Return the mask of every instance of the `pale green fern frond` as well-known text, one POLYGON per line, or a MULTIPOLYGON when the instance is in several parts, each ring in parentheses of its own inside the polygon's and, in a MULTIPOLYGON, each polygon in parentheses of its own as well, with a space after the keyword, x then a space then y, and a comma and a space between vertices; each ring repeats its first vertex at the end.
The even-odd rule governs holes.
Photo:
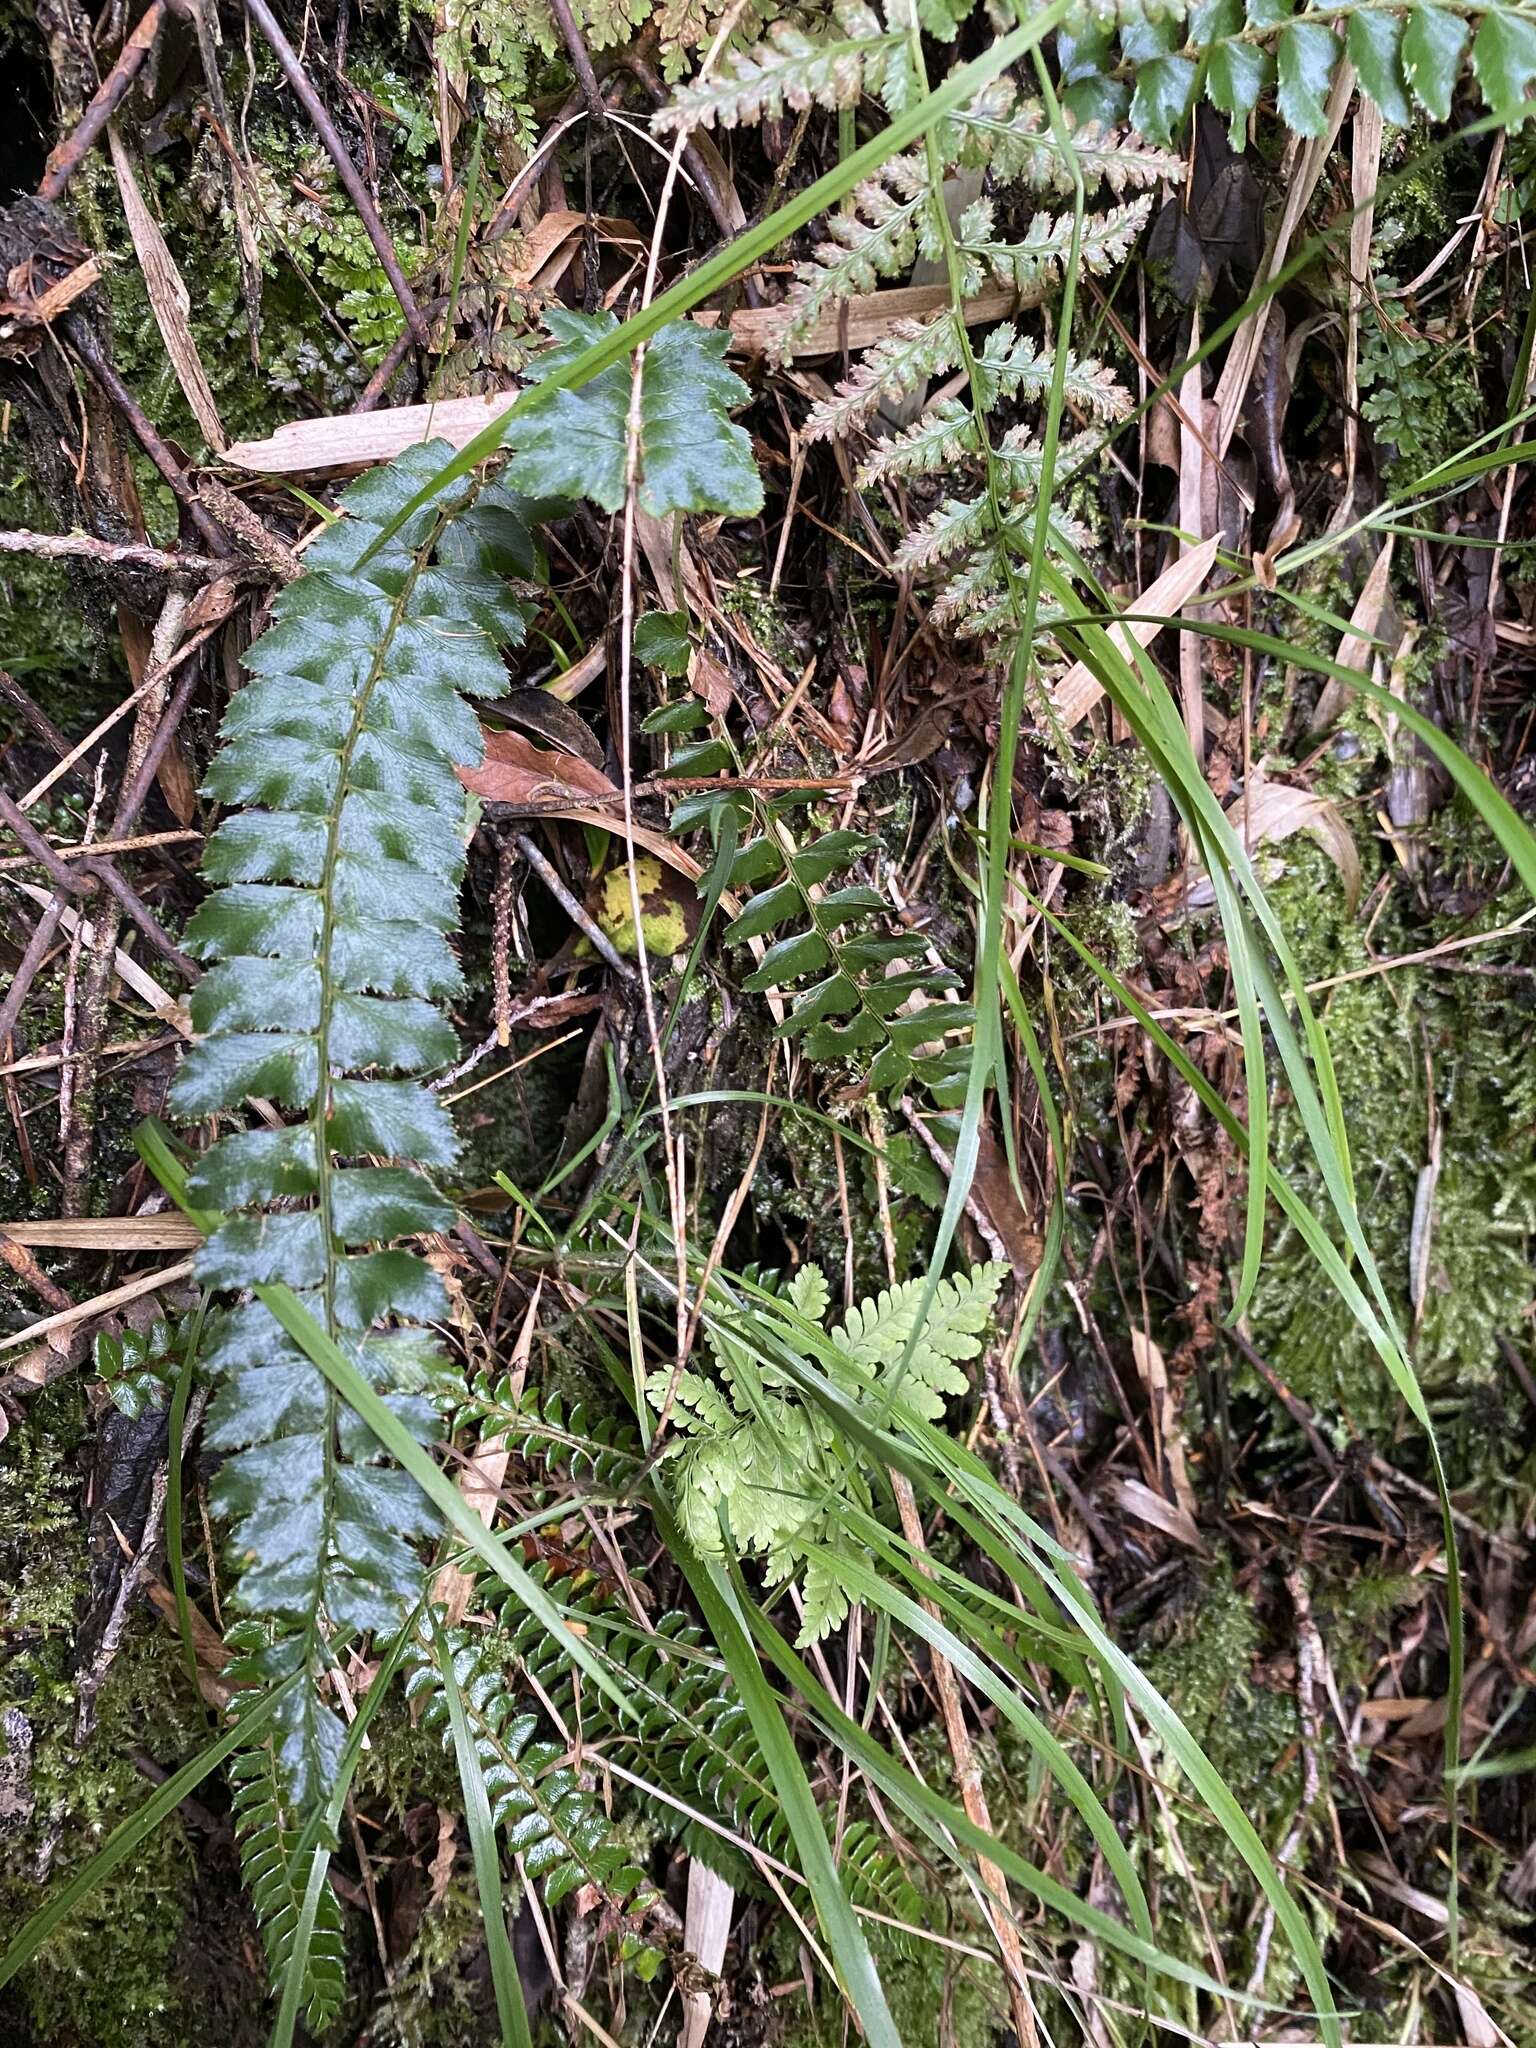
MULTIPOLYGON (((762 1558, 769 1584, 799 1583, 805 1603, 800 1641, 816 1641, 848 1615, 847 1589, 821 1553, 847 1550, 847 1509, 871 1510, 871 1490, 859 1464, 824 1411, 804 1394, 789 1373, 766 1363, 760 1348, 715 1325, 709 1343, 724 1390, 708 1403, 690 1388, 688 1434, 680 1449, 661 1466, 688 1539, 706 1556, 740 1555, 762 1558)), ((917 1279, 862 1303, 829 1333, 831 1356, 817 1346, 816 1363, 849 1397, 887 1400, 898 1414, 937 1420, 947 1399, 968 1389, 962 1362, 976 1356, 1005 1271, 993 1264, 942 1282, 919 1323, 926 1283, 917 1279)), ((788 1294, 789 1305, 806 1321, 821 1325, 831 1298, 824 1277, 807 1270, 798 1275, 788 1294)), ((675 1411, 682 1398, 666 1371, 656 1371, 645 1384, 646 1399, 659 1413, 671 1388, 675 1411)))
POLYGON ((882 400, 899 398, 954 369, 960 361, 960 327, 953 312, 947 308, 927 321, 905 319, 896 323, 890 334, 871 346, 832 396, 814 403, 802 433, 810 441, 843 437, 865 423, 878 409, 882 400))
POLYGON ((857 1305, 829 1334, 861 1385, 878 1388, 896 1384, 901 1400, 926 1419, 938 1420, 944 1412, 944 1396, 965 1393, 968 1382, 958 1363, 977 1356, 1007 1268, 997 1261, 941 1281, 922 1315, 926 1282, 918 1277, 857 1305))
POLYGON ((881 278, 904 274, 919 253, 933 259, 941 252, 928 203, 928 178, 924 159, 917 155, 894 158, 854 189, 848 211, 827 217, 823 225, 827 239, 816 245, 810 258, 796 265, 795 282, 788 297, 786 333, 792 337, 808 328, 830 302, 875 290, 881 278))
MULTIPOLYGON (((961 257, 1001 282, 1022 291, 1038 285, 1067 262, 1072 252, 1073 217, 1036 214, 1020 241, 999 240, 992 229, 993 209, 983 200, 962 219, 957 240, 961 257)), ((1150 214, 1151 196, 1144 195, 1086 219, 1080 244, 1080 266, 1087 272, 1103 272, 1126 261, 1150 214)))
POLYGON ((1070 197, 1075 190, 1074 161, 1088 190, 1106 186, 1117 198, 1129 190, 1141 190, 1183 176, 1184 162, 1175 152, 1155 147, 1128 129, 1113 129, 1091 120, 1059 138, 1050 128, 1044 107, 1038 100, 1021 98, 1015 81, 1005 77, 991 81, 970 105, 953 117, 955 133, 949 148, 954 161, 967 168, 988 170, 998 185, 1021 183, 1040 193, 1070 197))
POLYGON ((830 111, 853 105, 865 91, 882 98, 892 93, 898 106, 907 97, 899 81, 909 68, 908 31, 905 19, 888 26, 865 0, 837 0, 831 12, 831 33, 818 35, 786 19, 772 23, 765 40, 749 51, 727 56, 707 77, 680 85, 671 104, 656 116, 657 127, 685 133, 700 126, 734 127, 817 105, 830 111))

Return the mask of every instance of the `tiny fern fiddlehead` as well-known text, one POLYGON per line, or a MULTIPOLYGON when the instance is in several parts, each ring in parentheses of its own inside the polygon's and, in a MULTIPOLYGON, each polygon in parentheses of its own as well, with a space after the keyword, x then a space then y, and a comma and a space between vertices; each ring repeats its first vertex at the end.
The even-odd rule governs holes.
MULTIPOLYGON (((206 789, 233 811, 209 842, 203 873, 217 887, 189 926, 188 945, 213 965, 191 1000, 198 1037, 175 1082, 171 1105, 185 1118, 219 1117, 256 1095, 303 1113, 299 1122, 224 1136, 204 1155, 189 1185, 227 1218, 198 1255, 200 1281, 220 1291, 286 1282, 420 1442, 439 1433, 450 1373, 426 1325, 444 1311, 443 1289, 425 1259, 397 1242, 446 1227, 452 1211, 422 1169, 453 1161, 453 1127, 419 1076, 454 1055, 457 1035, 435 1004, 461 983, 451 946, 464 853, 464 796, 453 769, 479 759, 480 730, 465 698, 497 695, 507 683, 499 649, 522 640, 525 620, 504 579, 533 572, 538 557, 520 499, 501 489, 439 498, 372 554, 382 529, 449 454, 433 443, 354 483, 244 662, 253 679, 232 698, 206 789)), ((419 1545, 437 1531, 425 1500, 260 1301, 248 1299, 217 1316, 204 1356, 219 1387, 208 1412, 207 1442, 227 1456, 213 1487, 214 1507, 233 1524, 237 1608, 257 1623, 234 1674, 248 1688, 302 1672, 276 1719, 269 1760, 248 1759, 237 1775, 240 1831, 274 1962, 279 1963, 306 1874, 289 1863, 295 1836, 332 1791, 344 1730, 323 1694, 336 1632, 397 1631, 424 1578, 419 1545)), ((310 1963, 313 2015, 330 1997, 329 1907, 310 1963)))

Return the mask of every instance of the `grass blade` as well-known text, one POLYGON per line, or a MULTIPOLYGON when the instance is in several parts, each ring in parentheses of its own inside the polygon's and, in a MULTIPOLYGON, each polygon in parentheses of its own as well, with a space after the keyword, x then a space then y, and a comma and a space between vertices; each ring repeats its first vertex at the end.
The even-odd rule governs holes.
POLYGON ((446 1701, 459 1773, 503 2048, 532 2048, 529 2024, 520 1981, 506 1925, 498 1844, 489 1796, 455 1672, 450 1647, 435 1614, 431 1619, 433 1646, 446 1701))

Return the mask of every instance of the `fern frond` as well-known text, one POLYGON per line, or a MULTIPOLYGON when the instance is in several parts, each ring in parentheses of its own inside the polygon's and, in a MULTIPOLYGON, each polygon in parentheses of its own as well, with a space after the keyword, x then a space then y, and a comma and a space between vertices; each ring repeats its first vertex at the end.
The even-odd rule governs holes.
POLYGON ((680 85, 670 105, 654 117, 658 129, 687 132, 702 125, 730 128, 814 106, 832 110, 854 105, 865 92, 885 100, 889 111, 899 111, 907 96, 903 80, 910 71, 907 23, 894 20, 889 28, 864 0, 836 0, 831 12, 835 33, 819 37, 787 20, 774 21, 765 40, 749 51, 726 56, 709 77, 680 85))
MULTIPOLYGON (((963 259, 990 272, 997 282, 1022 290, 1037 285, 1066 263, 1071 252, 1073 217, 1036 214, 1020 241, 996 240, 991 228, 992 210, 985 200, 967 212, 960 225, 958 247, 963 259)), ((1081 267, 1090 272, 1101 272, 1125 262, 1150 213, 1151 199, 1146 195, 1086 219, 1080 246, 1081 267)))
MULTIPOLYGON (((718 1380, 713 1402, 693 1401, 695 1423, 681 1453, 661 1466, 688 1540, 708 1556, 751 1555, 762 1557, 770 1586, 798 1577, 806 1600, 799 1641, 813 1642, 846 1619, 849 1598, 835 1556, 847 1544, 846 1517, 850 1505, 869 1511, 869 1486, 824 1408, 807 1399, 793 1375, 770 1360, 778 1342, 794 1343, 793 1326, 776 1331, 773 1346, 755 1345, 716 1318, 707 1327, 718 1380)), ((940 1418, 946 1395, 964 1392, 968 1384, 959 1362, 975 1356, 1006 1268, 996 1264, 941 1283, 919 1329, 925 1282, 915 1281, 857 1306, 830 1335, 832 1358, 815 1354, 833 1381, 854 1398, 878 1395, 911 1417, 940 1418)), ((911 1056, 943 1029, 944 1005, 935 1005, 900 1020, 904 1046, 911 1056)), ((828 1291, 807 1281, 791 1293, 791 1305, 809 1322, 825 1313, 828 1291)), ((659 1410, 670 1378, 660 1371, 646 1384, 646 1398, 659 1410)))
POLYGON ((970 169, 987 169, 998 186, 1021 183, 1038 192, 1070 197, 1074 189, 1074 159, 1088 190, 1105 185, 1117 199, 1129 190, 1140 190, 1184 175, 1184 161, 1174 152, 1155 147, 1130 130, 1112 130, 1091 122, 1069 132, 1065 149, 1051 129, 1041 102, 1020 97, 1016 83, 1005 76, 990 82, 970 104, 953 117, 957 135, 951 149, 953 160, 970 169))
MULTIPOLYGON (((1022 524, 1007 529, 1001 538, 991 535, 948 572, 931 605, 929 615, 936 626, 948 627, 967 639, 985 640, 1004 637, 1016 623, 1014 600, 1007 569, 1031 537, 1022 524)), ((1056 607, 1042 603, 1037 617, 1042 626, 1061 616, 1056 607)))
POLYGON ((826 239, 815 247, 810 258, 796 265, 795 282, 786 300, 786 332, 791 338, 811 326, 829 302, 875 290, 880 278, 903 274, 919 253, 932 257, 940 252, 930 215, 926 164, 919 155, 894 157, 854 189, 848 211, 828 217, 823 224, 826 239))
POLYGON ((957 399, 937 401, 907 427, 888 440, 875 444, 855 477, 860 488, 866 488, 883 478, 920 476, 979 453, 980 437, 977 417, 957 399))
MULTIPOLYGON (((982 400, 989 411, 1005 397, 1041 401, 1048 395, 1056 364, 1056 354, 1006 323, 991 330, 976 358, 982 400)), ((1128 416, 1131 399, 1110 368, 1093 358, 1081 358, 1068 350, 1063 372, 1066 403, 1097 420, 1112 421, 1128 416)))
MULTIPOLYGON (((479 759, 480 731, 465 696, 496 696, 507 684, 499 649, 522 640, 525 622, 503 578, 532 566, 536 552, 518 499, 492 491, 471 511, 462 489, 438 497, 381 546, 384 527, 451 454, 436 442, 360 479, 342 496, 343 515, 309 547, 305 573, 276 599, 273 624, 244 657, 252 679, 232 700, 206 790, 235 811, 210 839, 203 870, 217 888, 189 925, 188 946, 213 964, 191 999, 198 1033, 170 1097, 185 1118, 239 1112, 252 1093, 305 1112, 299 1124, 224 1136, 199 1162, 190 1189, 227 1218, 198 1254, 198 1278, 213 1290, 286 1282, 420 1442, 436 1436, 452 1376, 426 1325, 447 1306, 436 1274, 397 1241, 444 1229, 453 1213, 421 1168, 451 1162, 456 1146, 448 1116, 415 1076, 454 1055, 457 1035, 433 1003, 460 985, 447 933, 456 925, 463 797, 453 768, 479 759), (448 511, 457 515, 451 538, 436 546, 448 511)), ((237 1609, 263 1621, 271 1634, 244 1662, 251 1684, 303 1673, 277 1720, 272 1749, 292 1813, 308 1818, 329 1794, 343 1728, 321 1693, 335 1630, 394 1632, 424 1582, 419 1546, 438 1526, 415 1482, 384 1459, 377 1442, 261 1302, 250 1299, 216 1317, 204 1359, 217 1384, 205 1440, 226 1457, 211 1494, 232 1527, 237 1609)))
MULTIPOLYGON (((896 1091, 915 1074, 926 1082, 932 1078, 931 1064, 920 1057, 899 1008, 920 990, 939 998, 959 982, 949 969, 897 969, 916 949, 909 939, 884 936, 877 923, 889 906, 877 890, 857 882, 826 890, 824 883, 870 849, 872 842, 847 831, 826 832, 798 844, 789 831, 786 804, 741 804, 739 824, 743 840, 728 872, 732 887, 758 885, 724 936, 733 945, 776 934, 744 988, 749 992, 779 990, 793 994, 793 1006, 777 1035, 800 1038, 806 1057, 818 1061, 849 1057, 865 1066, 864 1082, 873 1090, 896 1091)), ((968 1029, 973 1018, 969 1007, 956 1004, 944 1008, 947 1029, 968 1029)), ((672 817, 676 831, 690 813, 680 804, 672 817)))
MULTIPOLYGON (((327 1846, 323 1844, 300 1860, 297 1853, 302 1829, 296 1825, 286 1785, 270 1742, 265 1741, 234 1753, 229 1774, 232 1799, 232 1823, 239 1850, 243 1879, 259 1924, 271 1982, 278 1983, 286 1974, 310 1876, 311 1857, 327 1846)), ((305 1967, 302 2001, 311 2032, 320 2035, 337 2015, 345 1993, 345 1944, 341 1912, 329 1882, 323 1883, 305 1967)))
POLYGON ((954 314, 947 309, 926 321, 905 319, 897 323, 890 334, 871 346, 832 396, 814 403, 802 433, 807 441, 842 438, 871 417, 883 400, 901 397, 955 368, 960 360, 959 329, 954 314))
POLYGON ((643 1462, 643 1448, 631 1423, 591 1413, 580 1400, 568 1406, 558 1390, 545 1393, 533 1385, 516 1394, 510 1379, 481 1375, 460 1407, 459 1422, 472 1421, 500 1435, 522 1459, 559 1469, 589 1493, 594 1489, 619 1493, 627 1487, 643 1462))
POLYGON ((859 1384, 870 1387, 898 1386, 900 1400, 930 1421, 943 1416, 943 1396, 964 1393, 969 1383, 958 1362, 976 1357, 1007 1268, 998 1261, 940 1281, 921 1323, 918 1319, 927 1286, 922 1278, 913 1279, 855 1306, 830 1334, 859 1384))
MULTIPOLYGON (((1000 588, 1007 584, 1006 561, 1025 552, 1033 539, 1021 516, 1035 504, 1043 469, 1043 451, 1026 426, 1011 427, 993 449, 993 458, 1002 475, 1010 511, 1001 532, 994 524, 989 497, 980 492, 966 499, 948 498, 900 543, 893 558, 898 569, 913 571, 953 562, 952 581, 962 560, 986 552, 995 558, 995 581, 1000 588)), ((1060 490, 1103 443, 1092 433, 1076 437, 1059 450, 1054 480, 1060 490)), ((1053 504, 1047 530, 1066 550, 1080 551, 1090 539, 1080 523, 1053 504)))
MULTIPOLYGON (((550 1907, 581 1886, 591 1885, 620 1922, 637 1922, 655 1902, 654 1890, 617 1841, 597 1798, 568 1760, 565 1745, 540 1737, 540 1714, 525 1708, 507 1686, 496 1642, 475 1638, 460 1630, 448 1633, 451 1660, 496 1825, 550 1907)), ((405 1690, 425 1725, 438 1730, 447 1745, 452 1737, 442 1678, 430 1649, 425 1646, 408 1673, 405 1690)))

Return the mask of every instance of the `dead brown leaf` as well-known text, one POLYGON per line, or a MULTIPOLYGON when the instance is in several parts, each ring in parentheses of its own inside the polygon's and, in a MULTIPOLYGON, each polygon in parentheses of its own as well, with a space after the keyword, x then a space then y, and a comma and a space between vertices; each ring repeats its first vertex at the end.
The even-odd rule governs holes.
POLYGON ((510 730, 490 730, 485 733, 485 756, 479 767, 458 769, 460 779, 469 790, 487 800, 507 804, 534 815, 548 815, 573 804, 589 808, 594 800, 616 800, 620 793, 604 772, 577 755, 538 748, 521 733, 510 730))

